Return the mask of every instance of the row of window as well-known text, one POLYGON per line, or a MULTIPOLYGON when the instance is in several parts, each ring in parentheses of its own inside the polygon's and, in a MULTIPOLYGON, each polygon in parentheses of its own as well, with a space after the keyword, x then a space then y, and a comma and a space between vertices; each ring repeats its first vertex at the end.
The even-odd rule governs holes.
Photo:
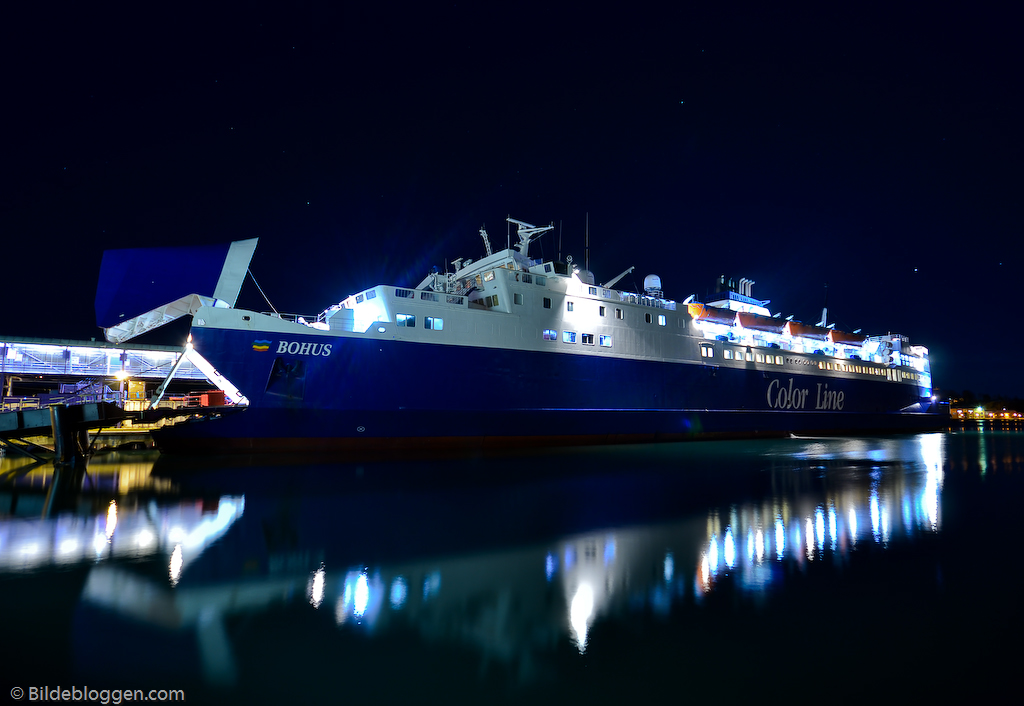
MULTIPOLYGON (((484 282, 489 282, 494 280, 494 271, 489 271, 481 275, 477 275, 460 282, 467 289, 471 288, 474 284, 478 287, 482 287, 484 282)), ((520 281, 524 283, 534 283, 539 286, 546 286, 546 281, 547 277, 542 275, 534 275, 530 273, 521 272, 516 274, 516 281, 520 281)))
MULTIPOLYGON (((412 328, 416 327, 416 316, 410 314, 396 313, 396 324, 401 327, 407 327, 412 328)), ((427 329, 438 330, 443 330, 444 323, 442 318, 427 316, 424 318, 423 327, 427 329)))
MULTIPOLYGON (((565 343, 574 344, 577 340, 577 333, 574 331, 562 331, 562 341, 565 343)), ((598 344, 602 347, 612 347, 612 335, 597 335, 598 344)), ((595 341, 595 335, 591 333, 582 333, 580 336, 580 342, 584 345, 594 345, 595 341)), ((543 340, 555 341, 558 340, 558 331, 551 329, 544 329, 543 334, 543 340)))
MULTIPOLYGON (((416 328, 416 315, 401 313, 396 313, 396 323, 398 327, 416 328)), ((426 316, 423 322, 423 328, 437 330, 443 330, 444 323, 442 318, 426 316)), ((577 342, 577 333, 573 331, 562 331, 562 338, 563 342, 572 344, 577 342)), ((595 345, 595 335, 591 333, 581 333, 580 342, 584 345, 595 345)), ((546 328, 543 332, 543 340, 558 341, 558 331, 546 328)), ((612 335, 598 335, 598 344, 602 347, 612 347, 612 335)))
MULTIPOLYGON (((923 376, 919 373, 894 369, 866 366, 840 362, 818 361, 818 367, 822 370, 831 370, 884 376, 891 380, 920 380, 923 376)), ((784 356, 748 351, 727 349, 723 350, 723 359, 783 365, 785 361, 784 356)), ((706 344, 700 344, 701 356, 707 358, 715 358, 714 347, 706 344)))
MULTIPOLYGON (((616 320, 624 320, 624 313, 623 308, 615 307, 614 311, 616 320)), ((667 316, 658 314, 657 319, 658 326, 667 326, 667 316)), ((608 314, 605 305, 598 305, 598 312, 599 316, 604 317, 608 314)), ((650 312, 645 312, 645 321, 649 324, 654 323, 654 315, 650 312)), ((566 301, 566 312, 573 312, 575 302, 571 301, 566 301)), ((546 296, 543 300, 543 307, 547 309, 551 309, 551 299, 546 296)), ((521 304, 522 300, 517 300, 516 303, 521 304)))
POLYGON ((919 373, 889 368, 883 368, 859 365, 837 362, 819 361, 818 365, 819 369, 828 370, 832 370, 884 376, 891 380, 920 380, 923 376, 919 373))
MULTIPOLYGON (((744 360, 752 362, 758 362, 782 365, 784 362, 784 357, 780 355, 775 355, 760 353, 756 353, 749 351, 734 351, 730 349, 723 350, 723 357, 728 360, 744 360)), ((709 347, 704 347, 711 351, 711 357, 713 357, 713 348, 709 347)))

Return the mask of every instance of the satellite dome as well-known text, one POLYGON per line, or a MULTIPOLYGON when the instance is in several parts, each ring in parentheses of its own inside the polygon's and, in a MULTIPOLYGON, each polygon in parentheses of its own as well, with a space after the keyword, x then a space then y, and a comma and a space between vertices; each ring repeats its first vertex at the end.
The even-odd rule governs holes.
POLYGON ((646 293, 651 296, 660 296, 662 291, 662 285, 660 277, 655 274, 649 274, 644 279, 644 288, 646 293))

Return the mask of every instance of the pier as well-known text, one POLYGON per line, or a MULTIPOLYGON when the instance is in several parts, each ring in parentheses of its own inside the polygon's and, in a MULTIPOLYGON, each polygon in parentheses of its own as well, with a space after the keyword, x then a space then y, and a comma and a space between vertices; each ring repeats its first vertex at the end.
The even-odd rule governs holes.
MULTIPOLYGON (((37 339, 8 337, 0 339, 0 409, 22 409, 33 404, 25 398, 35 398, 41 395, 14 395, 16 385, 33 392, 42 393, 41 406, 58 402, 73 404, 87 402, 116 401, 128 402, 128 386, 134 381, 136 385, 135 395, 144 390, 143 385, 155 387, 169 375, 183 352, 182 347, 132 344, 113 344, 102 341, 78 341, 58 339, 37 339), (112 389, 103 390, 104 385, 112 389)), ((183 360, 175 372, 175 381, 210 387, 205 374, 189 360, 183 360)))
POLYGON ((150 428, 168 418, 203 414, 224 404, 223 393, 213 389, 207 376, 181 348, 170 346, 9 337, 0 339, 0 452, 11 450, 41 462, 76 465, 99 447, 151 447, 150 428), (172 382, 175 392, 166 390, 172 382))

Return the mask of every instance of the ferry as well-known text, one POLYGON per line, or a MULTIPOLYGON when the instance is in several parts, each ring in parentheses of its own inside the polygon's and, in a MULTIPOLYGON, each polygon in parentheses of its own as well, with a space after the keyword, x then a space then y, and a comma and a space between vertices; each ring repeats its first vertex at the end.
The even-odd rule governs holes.
POLYGON ((216 417, 154 431, 156 442, 163 452, 250 452, 480 448, 512 450, 523 446, 638 443, 714 438, 918 431, 942 426, 933 390, 927 349, 898 334, 872 335, 840 331, 823 319, 814 326, 771 314, 766 301, 752 297, 753 280, 719 278, 718 292, 701 303, 694 294, 679 302, 664 296, 659 276, 646 276, 643 293, 614 288, 633 268, 602 284, 575 262, 531 258, 530 245, 554 226, 537 226, 511 218, 519 242, 495 253, 482 227, 484 257, 457 259, 443 271, 436 267, 415 286, 381 284, 353 294, 313 317, 240 309, 212 297, 193 297, 189 352, 209 363, 211 377, 225 390, 228 406, 216 417))

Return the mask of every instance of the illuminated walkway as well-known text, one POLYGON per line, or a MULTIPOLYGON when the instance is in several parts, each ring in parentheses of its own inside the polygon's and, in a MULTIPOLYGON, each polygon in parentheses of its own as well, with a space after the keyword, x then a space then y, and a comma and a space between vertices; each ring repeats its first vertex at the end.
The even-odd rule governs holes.
MULTIPOLYGON (((0 381, 5 375, 60 376, 84 378, 114 377, 118 376, 150 380, 164 380, 182 353, 182 348, 167 346, 124 344, 117 345, 100 341, 89 342, 47 339, 8 338, 0 339, 0 381)), ((190 361, 185 359, 175 374, 175 379, 192 380, 204 380, 206 375, 190 361)))

